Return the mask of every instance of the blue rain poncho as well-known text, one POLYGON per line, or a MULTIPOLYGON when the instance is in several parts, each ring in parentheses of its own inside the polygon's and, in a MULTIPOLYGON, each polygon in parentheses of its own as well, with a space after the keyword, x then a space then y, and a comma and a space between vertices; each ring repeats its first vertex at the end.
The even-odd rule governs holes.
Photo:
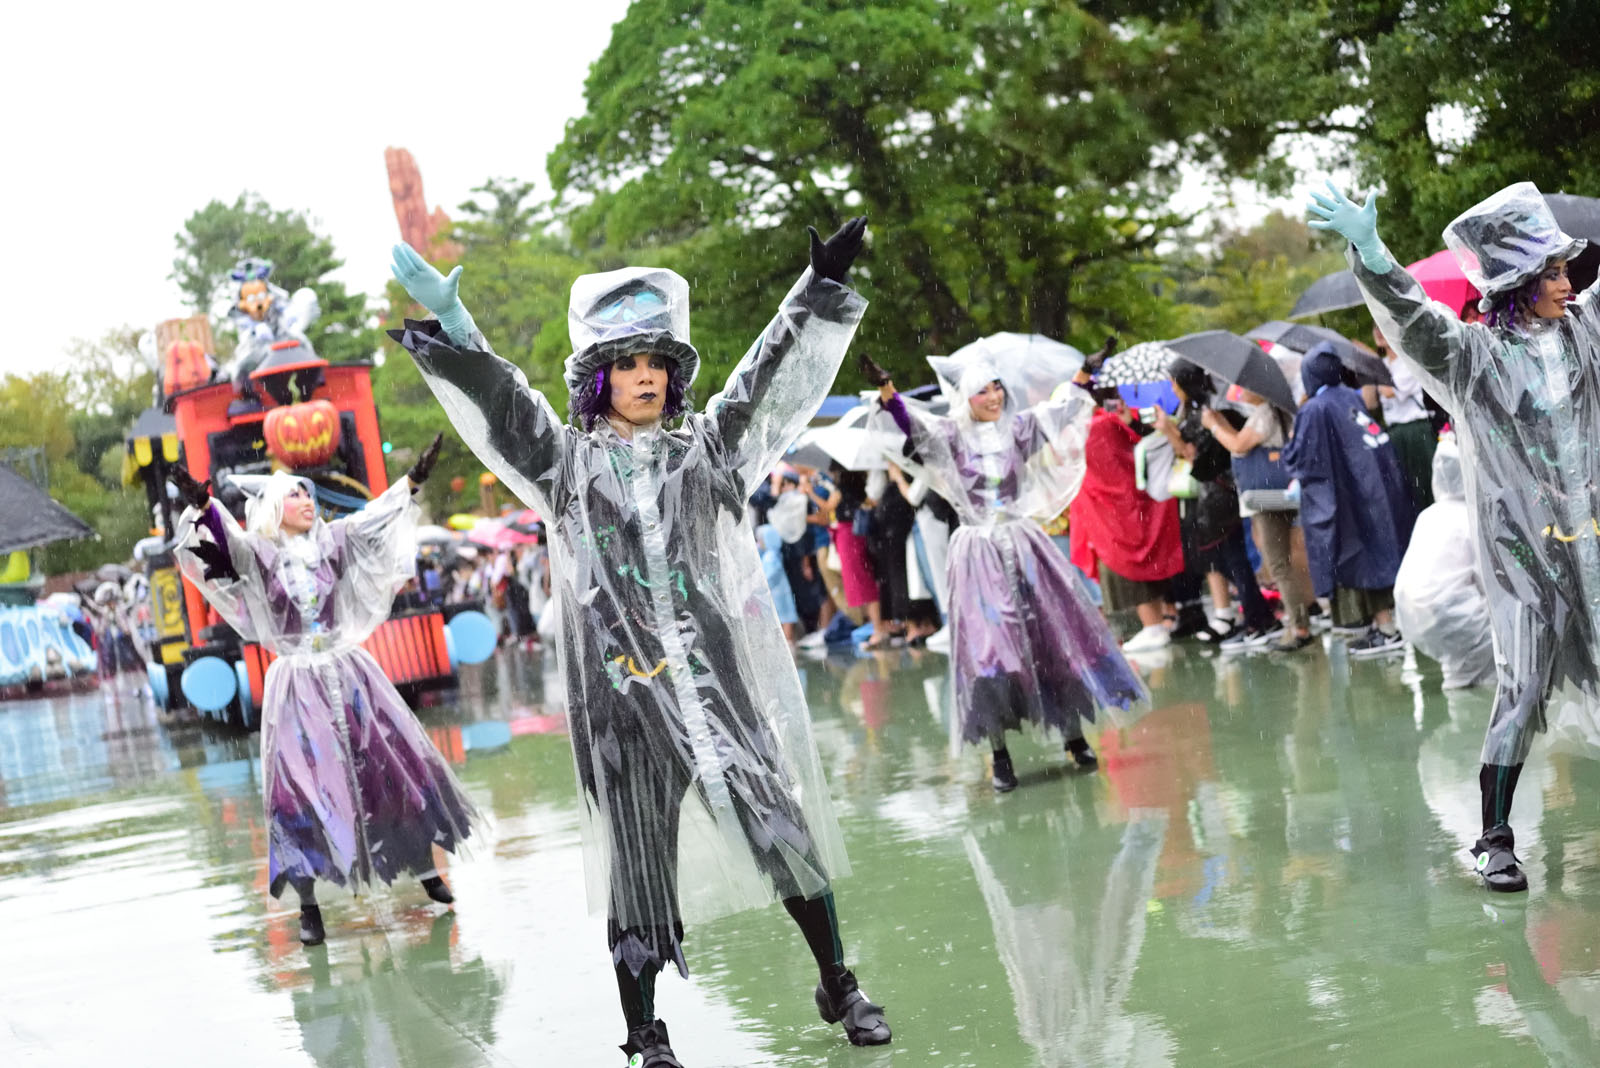
POLYGON ((1301 484, 1300 518, 1316 596, 1332 597, 1336 589, 1375 590, 1391 587, 1410 536, 1414 517, 1408 491, 1387 435, 1368 415, 1359 392, 1340 384, 1341 364, 1331 349, 1319 345, 1302 363, 1302 377, 1309 397, 1296 416, 1294 435, 1281 454, 1288 472, 1301 484))

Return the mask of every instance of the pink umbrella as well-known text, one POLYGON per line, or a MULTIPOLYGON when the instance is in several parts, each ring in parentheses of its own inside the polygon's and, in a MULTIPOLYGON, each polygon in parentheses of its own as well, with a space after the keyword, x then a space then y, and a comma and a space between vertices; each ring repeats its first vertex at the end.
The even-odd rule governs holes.
POLYGON ((472 543, 495 551, 508 550, 520 545, 536 544, 538 539, 534 536, 516 531, 495 520, 482 520, 467 535, 467 540, 472 543))
POLYGON ((1464 276, 1453 254, 1447 249, 1436 253, 1407 267, 1408 271, 1414 276, 1430 298, 1446 305, 1458 313, 1470 303, 1475 303, 1481 295, 1464 276))

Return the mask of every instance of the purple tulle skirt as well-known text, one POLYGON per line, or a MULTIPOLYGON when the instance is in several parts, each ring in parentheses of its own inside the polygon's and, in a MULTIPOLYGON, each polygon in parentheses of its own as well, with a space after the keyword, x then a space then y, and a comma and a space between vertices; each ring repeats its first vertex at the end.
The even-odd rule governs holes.
POLYGON ((952 536, 949 554, 950 620, 957 706, 965 742, 978 743, 1028 723, 1062 733, 1065 738, 1081 737, 1083 721, 1094 722, 1100 713, 1131 712, 1148 698, 1137 672, 1125 661, 1111 631, 1066 559, 1035 522, 1009 521, 990 528, 963 525, 952 536))
POLYGON ((269 836, 270 894, 279 896, 284 886, 321 878, 357 891, 376 880, 388 884, 401 875, 424 873, 433 868, 432 845, 453 853, 470 835, 478 813, 413 714, 367 651, 355 647, 332 652, 293 655, 274 661, 266 678, 262 751, 269 836))

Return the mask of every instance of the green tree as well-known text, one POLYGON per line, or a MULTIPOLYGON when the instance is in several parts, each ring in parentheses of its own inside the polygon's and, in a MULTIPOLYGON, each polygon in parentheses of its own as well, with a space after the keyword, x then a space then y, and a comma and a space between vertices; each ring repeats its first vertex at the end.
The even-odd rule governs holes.
POLYGON ((1328 0, 1309 6, 1250 0, 1218 5, 1209 1, 1166 5, 1211 20, 1217 52, 1261 56, 1263 61, 1239 70, 1233 88, 1259 112, 1273 116, 1277 134, 1307 133, 1326 136, 1328 162, 1353 165, 1360 186, 1380 185, 1387 194, 1380 206, 1381 231, 1403 263, 1439 250, 1443 226, 1472 203, 1515 181, 1532 180, 1544 191, 1600 196, 1600 180, 1594 167, 1600 147, 1600 5, 1582 0, 1328 0))
MULTIPOLYGON (((214 315, 231 304, 232 287, 228 275, 239 260, 248 257, 265 258, 275 265, 270 281, 290 292, 307 285, 317 293, 321 313, 307 334, 319 355, 333 363, 369 359, 377 347, 378 334, 369 326, 365 295, 348 292, 344 284, 326 276, 342 264, 330 239, 314 231, 311 220, 299 212, 275 210, 256 194, 246 192, 230 204, 215 200, 189 217, 175 239, 178 245, 171 278, 179 285, 196 311, 214 315)), ((227 335, 224 319, 216 318, 220 344, 227 335)))
POLYGON ((1182 221, 1163 210, 1179 179, 1178 162, 1236 168, 1254 162, 1273 141, 1269 119, 1248 112, 1227 87, 1232 68, 1255 60, 1216 52, 1205 39, 1205 22, 1182 5, 1034 5, 998 0, 758 0, 638 0, 619 24, 586 83, 587 107, 551 159, 551 173, 576 240, 606 257, 651 258, 681 270, 696 288, 696 339, 712 383, 726 371, 805 262, 804 223, 827 228, 860 211, 871 216, 875 233, 855 276, 879 309, 863 325, 860 344, 894 372, 992 331, 1024 328, 1096 345, 1108 327, 1158 337, 1174 325, 1171 302, 1151 298, 1167 279, 1156 249, 1182 221))
MULTIPOLYGON (((462 216, 449 238, 462 249, 461 297, 497 353, 523 369, 531 385, 546 392, 559 412, 565 405, 562 364, 570 350, 566 326, 567 296, 574 277, 595 268, 572 253, 549 231, 548 207, 536 201, 532 182, 490 179, 473 191, 479 195, 458 208, 462 216)), ((386 346, 383 366, 374 372, 374 388, 386 437, 397 446, 393 459, 409 461, 411 452, 447 426, 447 420, 409 357, 393 344, 386 346)), ((425 499, 435 516, 477 507, 480 463, 449 431, 434 474, 425 490, 425 499), (461 477, 467 485, 459 494, 448 490, 453 477, 461 477)), ((386 289, 390 310, 383 327, 398 327, 404 318, 428 315, 393 281, 386 289)), ((456 264, 443 260, 435 265, 447 273, 456 264)))
MULTIPOLYGON (((1268 320, 1285 318, 1298 295, 1321 275, 1344 268, 1342 253, 1331 241, 1311 230, 1301 219, 1274 212, 1252 229, 1216 234, 1214 249, 1205 255, 1189 254, 1172 268, 1177 283, 1171 294, 1180 304, 1184 332, 1218 328, 1243 333, 1268 320)), ((1341 322, 1328 324, 1350 330, 1355 326, 1341 322)))
POLYGON ((124 326, 107 333, 99 342, 74 341, 65 369, 0 379, 0 447, 43 448, 50 495, 96 529, 100 538, 57 543, 44 548, 39 559, 48 573, 86 570, 105 562, 127 560, 135 542, 149 532, 143 489, 123 486, 121 477, 124 434, 132 419, 152 401, 155 375, 138 352, 139 330, 124 326))

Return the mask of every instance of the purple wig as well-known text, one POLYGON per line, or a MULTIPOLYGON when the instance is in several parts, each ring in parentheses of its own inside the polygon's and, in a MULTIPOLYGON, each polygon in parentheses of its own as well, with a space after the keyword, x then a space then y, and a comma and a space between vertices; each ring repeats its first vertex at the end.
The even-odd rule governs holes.
MULTIPOLYGON (((586 431, 592 430, 596 421, 605 418, 611 409, 609 372, 612 365, 608 364, 598 370, 576 389, 571 392, 569 403, 569 417, 572 422, 586 431)), ((692 408, 692 398, 680 364, 675 360, 666 360, 668 377, 661 419, 666 423, 684 414, 692 408)))
POLYGON ((1521 285, 1496 296, 1485 316, 1485 323, 1492 328, 1505 329, 1519 333, 1523 332, 1525 320, 1532 316, 1532 309, 1539 299, 1542 276, 1544 272, 1540 271, 1521 285))

